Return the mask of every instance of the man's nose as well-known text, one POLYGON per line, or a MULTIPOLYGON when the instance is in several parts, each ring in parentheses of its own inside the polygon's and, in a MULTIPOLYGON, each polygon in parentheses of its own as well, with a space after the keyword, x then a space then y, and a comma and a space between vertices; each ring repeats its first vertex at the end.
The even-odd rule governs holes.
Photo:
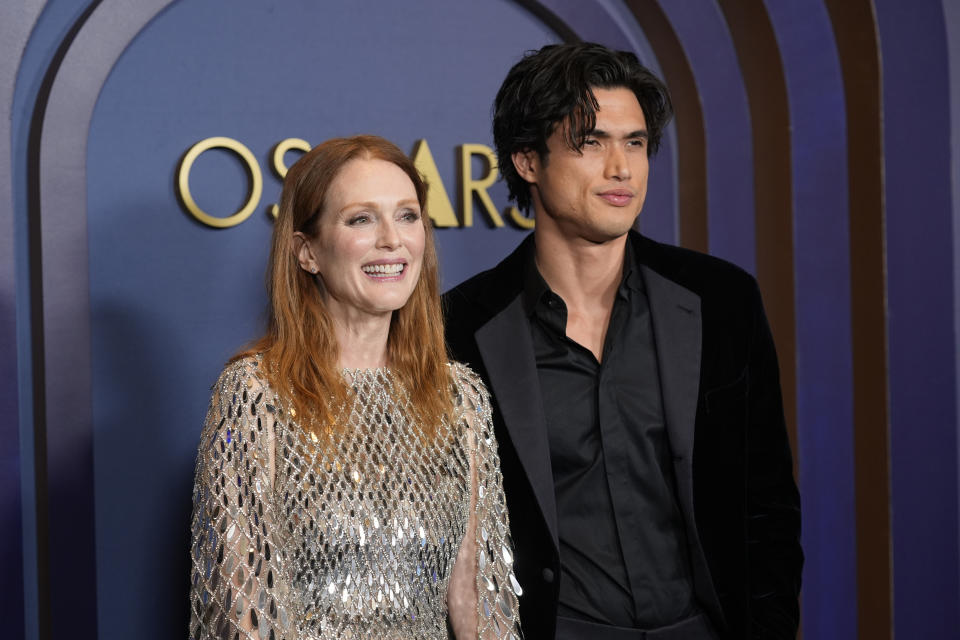
POLYGON ((630 178, 630 169, 626 154, 623 148, 618 145, 612 145, 608 150, 606 158, 605 169, 605 177, 612 179, 625 180, 630 178))

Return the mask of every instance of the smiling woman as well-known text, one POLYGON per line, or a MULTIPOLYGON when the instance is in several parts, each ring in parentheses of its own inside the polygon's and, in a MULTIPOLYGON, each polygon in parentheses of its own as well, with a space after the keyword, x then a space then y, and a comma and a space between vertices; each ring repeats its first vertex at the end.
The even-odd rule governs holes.
POLYGON ((383 366, 385 361, 386 333, 379 339, 375 332, 385 332, 392 312, 402 308, 411 295, 419 279, 425 244, 426 230, 416 190, 409 176, 398 166, 389 161, 373 158, 359 158, 350 161, 342 168, 329 189, 323 212, 307 228, 294 234, 299 245, 298 256, 301 268, 318 275, 326 294, 326 304, 337 331, 341 362, 348 367, 383 366), (360 331, 375 334, 357 336, 360 331), (373 352, 358 351, 372 348, 373 352))
POLYGON ((448 638, 448 625, 458 638, 519 637, 517 598, 522 592, 513 572, 513 553, 488 395, 478 377, 464 365, 447 362, 439 306, 436 256, 429 219, 424 213, 426 186, 410 160, 394 144, 373 135, 331 140, 313 149, 292 167, 285 180, 269 266, 270 320, 266 335, 227 365, 215 388, 201 439, 195 482, 192 529, 191 638, 448 638))

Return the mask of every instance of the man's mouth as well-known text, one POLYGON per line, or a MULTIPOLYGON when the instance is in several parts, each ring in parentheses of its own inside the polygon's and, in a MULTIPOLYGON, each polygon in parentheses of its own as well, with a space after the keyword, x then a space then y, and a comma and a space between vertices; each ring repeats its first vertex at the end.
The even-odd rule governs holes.
POLYGON ((609 203, 618 206, 625 206, 630 203, 634 196, 632 191, 620 189, 615 189, 602 192, 597 195, 609 203))

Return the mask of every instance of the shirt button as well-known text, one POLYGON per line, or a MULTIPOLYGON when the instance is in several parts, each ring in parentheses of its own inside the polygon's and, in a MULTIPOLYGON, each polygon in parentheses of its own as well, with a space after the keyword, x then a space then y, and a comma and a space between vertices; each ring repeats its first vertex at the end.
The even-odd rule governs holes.
POLYGON ((554 571, 549 568, 544 568, 542 571, 542 577, 544 581, 548 583, 552 583, 554 579, 554 571))

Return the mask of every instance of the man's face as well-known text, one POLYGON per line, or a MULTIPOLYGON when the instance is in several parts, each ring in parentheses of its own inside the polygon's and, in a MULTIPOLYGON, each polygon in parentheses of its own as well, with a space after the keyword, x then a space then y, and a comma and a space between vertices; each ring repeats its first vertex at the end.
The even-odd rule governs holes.
POLYGON ((588 133, 581 151, 569 149, 564 139, 565 123, 559 124, 547 140, 548 154, 543 158, 533 150, 515 154, 514 161, 521 176, 530 182, 538 232, 558 233, 568 239, 580 238, 595 243, 605 242, 624 235, 629 231, 641 209, 645 198, 649 166, 647 151, 648 135, 644 114, 633 92, 625 88, 593 89, 598 105, 595 129, 588 133))

